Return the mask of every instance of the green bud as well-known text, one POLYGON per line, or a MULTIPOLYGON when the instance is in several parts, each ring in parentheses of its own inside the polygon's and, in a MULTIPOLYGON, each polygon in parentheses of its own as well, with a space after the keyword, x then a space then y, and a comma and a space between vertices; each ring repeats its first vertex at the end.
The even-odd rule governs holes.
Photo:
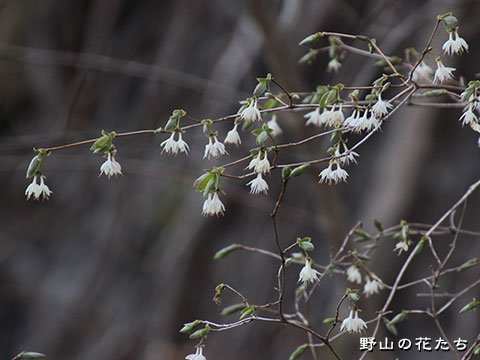
POLYGON ((183 327, 181 328, 179 332, 182 333, 189 333, 196 327, 200 324, 201 324, 201 322, 200 320, 196 320, 194 321, 189 323, 185 323, 183 327))
POLYGON ((358 294, 358 290, 347 289, 347 296, 350 301, 355 302, 360 300, 360 296, 358 294))
POLYGON ((285 181, 289 179, 290 177, 290 175, 292 171, 290 167, 289 166, 285 166, 284 168, 283 166, 282 173, 282 179, 285 181))
POLYGON ((210 330, 209 326, 207 325, 206 324, 205 328, 198 330, 191 334, 189 337, 191 339, 203 338, 203 337, 207 336, 210 330))
POLYGON ((375 227, 381 232, 383 231, 383 226, 381 222, 379 220, 375 219, 374 222, 375 227))
POLYGON ((225 257, 236 250, 241 248, 241 245, 237 244, 232 244, 228 246, 223 248, 216 252, 213 258, 215 260, 223 259, 225 257))
POLYGON ((314 249, 314 245, 310 242, 300 242, 298 243, 300 247, 301 248, 305 251, 313 251, 314 249))
POLYGON ((389 321, 389 324, 393 325, 398 323, 402 322, 408 318, 408 316, 409 312, 402 312, 398 314, 393 318, 393 319, 389 321))
POLYGON ((299 166, 292 170, 291 175, 290 173, 289 178, 292 178, 300 176, 308 170, 310 166, 310 164, 305 164, 300 166, 299 166))
POLYGON ((254 315, 255 315, 254 313, 257 307, 253 305, 250 305, 241 311, 241 315, 242 314, 239 319, 240 320, 242 320, 253 314, 254 315))
POLYGON ((464 313, 474 309, 479 305, 480 305, 480 302, 474 298, 473 298, 472 302, 469 303, 462 308, 459 312, 460 313, 464 313))
POLYGON ((294 352, 290 355, 289 360, 293 360, 297 359, 302 356, 305 351, 309 346, 308 344, 305 344, 298 347, 297 348, 294 352))
POLYGON ((310 35, 305 38, 301 41, 300 40, 299 45, 310 45, 315 43, 322 37, 322 33, 318 32, 317 33, 310 35))
POLYGON ((370 40, 367 36, 363 35, 357 35, 355 36, 357 40, 358 39, 362 41, 366 41, 369 42, 370 40))
POLYGON ((49 155, 50 155, 51 152, 47 151, 44 149, 43 149, 34 150, 37 152, 37 155, 34 156, 29 164, 26 174, 27 179, 32 177, 41 172, 41 168, 43 163, 44 158, 49 155))
POLYGON ((398 336, 398 331, 395 325, 390 323, 387 319, 383 318, 386 327, 388 331, 394 335, 394 336, 398 336))
POLYGON ((336 322, 336 318, 334 317, 328 317, 324 319, 323 319, 322 323, 325 324, 334 324, 336 322))
POLYGON ((169 118, 165 127, 165 130, 169 131, 178 128, 179 126, 180 119, 186 115, 186 112, 182 109, 178 109, 173 111, 171 116, 169 118))
POLYGON ((237 303, 239 304, 234 304, 224 308, 221 313, 222 316, 226 316, 240 311, 244 309, 246 307, 245 304, 241 303, 237 303))
POLYGON ((36 352, 22 352, 22 353, 18 355, 13 359, 39 359, 46 358, 46 355, 36 352))
POLYGON ((298 62, 300 64, 308 63, 309 64, 311 63, 315 60, 318 53, 318 51, 316 50, 310 50, 310 51, 300 58, 298 62))
POLYGON ((462 271, 477 264, 478 264, 479 260, 480 259, 476 257, 469 260, 460 266, 457 270, 458 271, 462 271))
POLYGON ((427 238, 425 237, 421 237, 423 238, 419 241, 414 250, 414 255, 418 255, 423 249, 427 241, 427 238))

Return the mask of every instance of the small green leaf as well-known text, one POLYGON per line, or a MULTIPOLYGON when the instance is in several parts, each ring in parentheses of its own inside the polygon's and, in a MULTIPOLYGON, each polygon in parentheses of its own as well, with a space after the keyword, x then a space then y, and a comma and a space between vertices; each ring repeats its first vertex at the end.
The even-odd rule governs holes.
POLYGON ((39 359, 46 358, 46 355, 36 352, 22 352, 19 357, 17 355, 16 359, 39 359))
POLYGON ((234 304, 224 308, 221 313, 222 316, 226 316, 238 312, 242 310, 246 307, 245 304, 241 303, 237 303, 239 304, 234 304))
POLYGON ((409 312, 404 311, 396 315, 393 319, 389 321, 389 324, 393 325, 401 322, 405 321, 408 317, 409 312))
POLYGON ((232 244, 228 246, 227 246, 216 252, 213 258, 215 260, 223 259, 223 258, 242 247, 238 244, 232 244))
POLYGON ((253 314, 254 315, 255 315, 254 313, 257 307, 253 305, 250 305, 241 311, 241 315, 242 314, 239 319, 240 320, 242 320, 253 314))
POLYGON ((289 166, 285 166, 284 168, 283 166, 282 173, 282 178, 284 181, 288 180, 292 171, 290 167, 289 166))
POLYGON ((355 302, 360 300, 360 296, 358 294, 358 290, 355 290, 347 289, 347 296, 350 301, 355 302))
POLYGON ((480 353, 480 346, 477 346, 474 351, 474 355, 479 355, 480 353))
POLYGON ((37 154, 32 159, 29 164, 26 174, 27 179, 32 177, 41 172, 41 168, 45 157, 49 155, 51 153, 49 152, 48 152, 44 149, 40 149, 36 150, 37 154))
POLYGON ((374 222, 375 227, 381 232, 382 232, 384 228, 383 227, 382 223, 379 220, 375 219, 374 222))
POLYGON ((387 329, 387 330, 395 336, 398 336, 398 331, 395 325, 391 324, 389 321, 384 318, 384 322, 387 329))
POLYGON ((478 264, 479 260, 480 259, 476 257, 469 260, 460 266, 457 270, 458 272, 469 268, 477 264, 478 264))
POLYGON ((290 355, 289 360, 293 360, 297 359, 301 357, 305 351, 309 346, 308 344, 304 344, 300 346, 290 355))
POLYGON ((419 241, 414 250, 414 255, 418 255, 423 249, 427 241, 427 238, 425 237, 421 237, 423 238, 419 241))
POLYGON ((334 317, 328 317, 324 319, 323 319, 322 323, 325 324, 332 324, 336 322, 336 318, 334 317))
POLYGON ((200 324, 201 324, 201 321, 197 320, 194 321, 189 323, 185 323, 183 327, 181 328, 179 332, 182 333, 189 333, 196 327, 200 324))
POLYGON ((299 242, 299 246, 305 251, 313 251, 314 249, 314 245, 310 242, 299 242))
POLYGON ((298 60, 298 63, 301 64, 307 63, 310 64, 315 60, 318 53, 318 51, 316 50, 311 50, 303 56, 298 60))
POLYGON ((91 151, 95 154, 100 153, 104 153, 112 148, 113 139, 116 135, 116 134, 115 130, 109 133, 103 130, 102 131, 103 136, 102 136, 95 141, 90 148, 91 151))

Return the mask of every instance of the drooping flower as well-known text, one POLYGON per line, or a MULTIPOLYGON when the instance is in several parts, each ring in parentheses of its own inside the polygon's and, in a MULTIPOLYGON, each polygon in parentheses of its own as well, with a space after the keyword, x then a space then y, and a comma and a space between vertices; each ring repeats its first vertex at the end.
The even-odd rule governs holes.
POLYGON ((239 124, 235 123, 233 128, 228 132, 226 137, 224 141, 224 143, 227 143, 237 145, 241 144, 241 139, 237 130, 238 125, 239 124))
POLYGON ((378 293, 382 288, 383 290, 383 285, 375 279, 371 280, 371 279, 367 277, 366 283, 365 283, 363 292, 367 297, 374 294, 378 294, 378 293))
POLYGON ((430 79, 433 74, 433 71, 431 67, 427 65, 423 60, 417 67, 412 75, 412 80, 416 82, 417 82, 423 78, 428 79, 430 79))
POLYGON ((330 161, 329 166, 325 169, 320 172, 319 177, 320 177, 319 181, 320 183, 325 182, 329 184, 329 186, 332 182, 335 183, 342 181, 346 182, 347 176, 348 178, 348 173, 343 169, 341 168, 340 163, 339 161, 335 162, 334 161, 330 161), (333 170, 333 164, 335 164, 336 168, 337 169, 333 170))
POLYGON ((303 116, 307 119, 306 125, 308 125, 312 124, 318 126, 322 125, 321 124, 321 119, 320 108, 316 108, 315 110, 308 113, 303 116))
POLYGON ((340 328, 340 331, 344 331, 344 330, 350 333, 352 333, 356 332, 360 333, 367 328, 367 323, 366 325, 365 321, 358 317, 358 310, 351 310, 349 315, 350 316, 343 320, 343 321, 340 328))
POLYGON ((175 134, 175 132, 172 132, 169 138, 160 144, 163 148, 162 152, 163 151, 168 152, 166 153, 177 154, 178 152, 178 148, 177 143, 174 138, 175 134))
POLYGON ((176 144, 177 145, 177 149, 179 152, 183 152, 186 154, 188 154, 189 148, 188 144, 182 139, 182 134, 180 131, 179 136, 179 138, 176 144))
POLYGON ((321 121, 327 126, 335 127, 339 127, 343 125, 344 121, 344 115, 342 109, 342 105, 337 111, 335 106, 335 104, 332 109, 329 111, 325 113, 325 117, 321 121))
POLYGON ((218 195, 218 192, 213 193, 215 194, 209 193, 208 196, 203 205, 203 208, 202 215, 206 216, 209 215, 216 215, 216 216, 224 214, 225 208, 218 195))
POLYGON ((257 106, 257 99, 252 99, 249 103, 248 107, 244 109, 240 115, 242 119, 255 122, 256 121, 261 121, 261 114, 257 106))
POLYGON ((344 125, 349 127, 356 128, 358 123, 358 121, 360 118, 360 113, 358 109, 354 109, 351 115, 345 119, 344 124, 344 125))
POLYGON ((247 186, 250 186, 250 193, 255 194, 257 194, 262 193, 267 194, 269 188, 267 183, 263 178, 261 173, 258 173, 256 178, 247 183, 247 186))
POLYGON ((272 137, 276 137, 282 134, 283 132, 279 125, 278 125, 276 113, 275 115, 274 113, 271 120, 267 122, 267 126, 274 131, 270 132, 272 137))
POLYGON ((452 30, 454 31, 449 32, 449 39, 443 44, 442 48, 444 52, 450 55, 455 54, 460 54, 464 51, 468 51, 468 45, 466 41, 458 35, 458 31, 456 30, 452 30))
POLYGON ((104 174, 109 178, 114 175, 116 176, 118 175, 122 175, 121 169, 121 165, 115 159, 114 155, 112 155, 109 151, 107 155, 107 160, 101 165, 100 170, 100 177, 103 173, 104 174))
POLYGON ((44 200, 48 200, 48 199, 52 192, 49 188, 44 182, 44 178, 46 178, 42 175, 35 175, 33 178, 32 183, 27 186, 25 193, 25 195, 28 201, 33 195, 33 199, 38 200, 41 198, 44 200), (40 184, 37 183, 37 178, 40 177, 40 184))
POLYGON ((209 136, 209 140, 208 145, 207 143, 205 147, 204 158, 205 158, 211 159, 209 158, 212 157, 216 158, 223 155, 227 154, 227 152, 225 149, 225 145, 219 141, 218 140, 215 134, 211 136, 209 136), (212 140, 213 137, 213 142, 212 140))
POLYGON ((316 270, 311 268, 310 260, 308 258, 305 260, 305 264, 301 271, 300 270, 299 278, 298 282, 302 281, 304 285, 305 284, 309 282, 313 283, 318 280, 318 276, 321 274, 316 270))
POLYGON ((195 354, 191 354, 186 356, 185 359, 188 360, 206 360, 206 357, 202 354, 202 350, 204 350, 200 347, 197 347, 195 354))
POLYGON ((357 163, 355 157, 359 157, 359 155, 356 151, 349 150, 345 143, 343 143, 344 151, 343 153, 340 153, 339 148, 336 149, 334 154, 337 159, 338 162, 342 165, 350 165, 350 163, 357 163))
POLYGON ((397 251, 398 249, 398 255, 400 255, 402 251, 408 252, 409 247, 406 241, 401 241, 397 243, 394 249, 394 251, 397 251))
POLYGON ((390 102, 382 100, 381 95, 381 93, 378 98, 378 100, 372 108, 371 111, 374 116, 379 119, 383 117, 388 114, 388 109, 392 108, 393 106, 390 102))
POLYGON ((452 72, 456 70, 455 68, 451 67, 445 67, 439 58, 436 60, 437 64, 437 70, 435 71, 434 80, 432 80, 436 83, 441 83, 445 81, 453 78, 453 76, 452 72))
POLYGON ((351 265, 347 270, 347 277, 348 281, 360 284, 362 283, 362 276, 359 270, 355 265, 351 265))
POLYGON ((327 71, 330 72, 334 71, 332 72, 338 73, 342 65, 335 57, 334 59, 330 60, 327 66, 327 71))
POLYGON ((471 103, 470 103, 467 110, 466 109, 460 118, 459 121, 463 121, 462 124, 463 125, 468 125, 479 122, 478 121, 478 118, 475 113, 474 110, 474 105, 471 103))
POLYGON ((265 174, 270 172, 270 165, 267 154, 267 151, 259 151, 257 155, 253 157, 248 166, 246 167, 249 169, 254 169, 255 174, 256 173, 261 173, 265 174), (263 154, 263 159, 262 157, 263 154))

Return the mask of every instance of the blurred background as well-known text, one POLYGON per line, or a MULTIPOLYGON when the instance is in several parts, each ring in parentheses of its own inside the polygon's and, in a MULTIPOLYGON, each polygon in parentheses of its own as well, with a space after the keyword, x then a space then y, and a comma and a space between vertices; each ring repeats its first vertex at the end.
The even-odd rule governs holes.
MULTIPOLYGON (((197 0, 128 1, 124 0, 20 0, 0 2, 0 184, 2 190, 0 206, 0 358, 9 359, 22 350, 43 352, 51 359, 181 359, 193 352, 196 342, 177 332, 183 324, 197 318, 233 322, 237 317, 222 318, 219 314, 223 307, 240 301, 227 293, 220 307, 211 302, 216 284, 226 282, 245 294, 251 303, 258 304, 275 300, 277 261, 258 255, 239 251, 220 261, 211 260, 217 250, 234 242, 275 251, 269 212, 273 209, 281 180, 278 171, 271 174, 269 196, 249 196, 246 182, 223 179, 225 216, 217 219, 201 217, 203 197, 193 191, 192 182, 207 168, 237 158, 254 145, 245 133, 240 149, 228 148, 232 158, 207 161, 202 159, 205 138, 201 131, 189 131, 184 137, 192 149, 190 156, 161 154, 160 144, 166 135, 147 135, 115 139, 124 176, 113 179, 98 176, 103 157, 89 153, 88 145, 60 151, 46 159, 43 170, 53 194, 48 202, 24 201, 25 172, 35 147, 46 147, 98 137, 101 130, 122 132, 163 126, 173 109, 183 108, 196 119, 213 118, 237 112, 240 100, 250 96, 258 78, 270 73, 291 91, 313 91, 318 84, 368 85, 381 74, 370 59, 348 54, 338 75, 326 72, 328 54, 320 54, 312 65, 296 64, 308 49, 297 45, 307 35, 322 30, 369 35, 387 54, 402 56, 407 46, 422 50, 439 15, 451 10, 459 20, 460 34, 471 46, 469 54, 444 61, 468 80, 476 78, 480 56, 480 2, 473 0, 372 0, 368 1, 338 0, 197 0)), ((288 245, 298 236, 311 236, 316 246, 314 260, 325 263, 351 227, 360 219, 371 230, 374 218, 389 226, 402 220, 432 223, 479 177, 477 135, 459 123, 460 110, 405 107, 383 125, 383 131, 360 148, 359 166, 349 167, 349 183, 336 186, 317 185, 317 176, 324 166, 318 165, 291 183, 278 216, 282 244, 288 245)), ((254 324, 209 336, 205 353, 208 359, 284 359, 307 338, 303 332, 267 324, 254 324)), ((334 315, 335 306, 349 284, 341 276, 327 279, 312 300, 312 326, 324 332, 323 318, 334 315)), ((462 337, 472 342, 480 327, 477 315, 457 316, 458 310, 480 292, 475 287, 440 318, 451 340, 462 337)), ((371 269, 391 284, 403 258, 392 254, 394 239, 380 247, 371 269)), ((280 143, 307 136, 313 130, 304 126, 303 113, 279 114, 278 121, 284 130, 280 143)), ((400 337, 439 336, 433 322, 422 316, 399 325, 400 337)), ((313 143, 282 155, 282 163, 323 157, 329 141, 313 143)), ((423 289, 400 292, 391 307, 394 313, 405 309, 429 307, 429 298, 416 297, 423 289)), ((458 249, 451 264, 458 264, 480 254, 478 239, 460 235, 458 249)), ((441 281, 444 291, 454 293, 479 276, 477 267, 459 275, 441 281)), ((347 336, 334 345, 345 359, 359 357, 358 336, 347 336)), ((367 358, 384 359, 408 355, 408 359, 452 357, 442 353, 393 353, 376 351, 367 358)), ((470 199, 463 226, 478 232, 479 194, 470 199)), ((364 319, 371 319, 388 294, 384 293, 359 303, 364 319)), ((430 274, 431 258, 426 255, 406 274, 405 281, 430 274)), ((293 311, 292 302, 299 266, 288 268, 287 311, 293 311)), ((448 36, 441 27, 433 46, 438 50, 448 36)), ((217 126, 221 140, 233 124, 223 124, 217 126)), ((344 318, 349 311, 346 305, 339 314, 344 318)), ((242 174, 242 166, 232 169, 232 173, 242 174)), ((378 340, 388 335, 381 329, 378 340)))

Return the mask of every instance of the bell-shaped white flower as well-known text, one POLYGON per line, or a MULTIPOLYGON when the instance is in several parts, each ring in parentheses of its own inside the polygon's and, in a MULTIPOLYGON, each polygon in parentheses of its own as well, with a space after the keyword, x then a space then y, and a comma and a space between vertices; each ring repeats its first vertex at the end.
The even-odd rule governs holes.
POLYGON ((321 124, 321 119, 320 108, 317 107, 315 110, 308 113, 303 116, 307 119, 306 125, 308 125, 312 124, 316 126, 320 126, 321 124))
POLYGON ((478 122, 478 118, 475 113, 474 110, 474 106, 471 102, 468 106, 467 111, 466 109, 460 118, 459 121, 462 121, 462 125, 470 125, 478 122))
POLYGON ((313 283, 318 280, 318 276, 321 275, 319 272, 311 267, 310 260, 306 258, 304 266, 300 272, 298 282, 302 281, 304 285, 305 284, 309 283, 307 282, 311 282, 313 283))
POLYGON ((417 67, 413 73, 412 76, 412 80, 416 82, 417 82, 422 79, 431 79, 434 73, 431 67, 427 65, 423 60, 417 67))
POLYGON ((267 151, 259 151, 257 155, 254 157, 252 159, 247 167, 249 169, 254 169, 255 174, 256 173, 260 173, 264 174, 270 172, 270 165, 267 154, 267 151))
POLYGON ((278 123, 276 114, 273 114, 271 120, 267 122, 267 126, 271 129, 272 129, 271 135, 272 137, 276 137, 282 134, 283 132, 278 123))
POLYGON ((164 151, 168 153, 175 154, 179 153, 178 152, 178 147, 177 143, 174 138, 175 134, 175 132, 172 132, 169 138, 160 144, 163 148, 162 152, 164 151))
POLYGON ((267 183, 263 178, 261 173, 258 173, 256 178, 247 183, 247 186, 250 186, 250 193, 255 194, 257 194, 262 193, 267 194, 269 188, 267 183))
POLYGON ((338 73, 342 65, 335 57, 334 59, 330 60, 327 66, 327 71, 329 72, 333 72, 338 73))
POLYGON ((378 294, 381 289, 383 289, 383 285, 375 279, 371 279, 367 277, 363 292, 367 297, 374 294, 378 294))
POLYGON ((350 316, 343 320, 343 321, 340 328, 340 331, 346 331, 350 333, 354 333, 356 332, 360 333, 367 328, 367 323, 366 325, 365 321, 358 317, 358 310, 352 311, 354 310, 351 310, 349 315, 350 316))
POLYGON ((247 121, 253 121, 253 122, 262 120, 260 111, 259 110, 257 106, 257 100, 255 99, 250 101, 248 107, 243 110, 241 114, 241 118, 247 121))
POLYGON ((215 194, 209 193, 208 196, 203 205, 203 208, 202 215, 206 216, 209 215, 216 215, 216 216, 224 214, 225 208, 218 195, 218 192, 213 193, 215 194))
POLYGON ((200 347, 197 347, 195 354, 191 354, 186 356, 185 359, 188 360, 206 360, 206 357, 203 355, 202 350, 204 350, 200 347))
POLYGON ((373 115, 377 118, 380 119, 384 117, 384 116, 388 114, 388 110, 392 108, 393 106, 391 103, 383 100, 382 101, 381 94, 380 93, 378 100, 372 108, 371 110, 373 115))
POLYGON ((226 137, 225 138, 224 143, 232 144, 237 145, 241 144, 241 139, 237 129, 238 125, 239 124, 235 123, 233 128, 228 132, 226 137))
POLYGON ((340 165, 340 161, 330 161, 329 166, 325 169, 320 172, 319 177, 320 177, 319 182, 322 183, 327 183, 330 185, 332 182, 335 183, 342 181, 346 182, 348 175, 348 174, 340 165), (337 169, 333 170, 333 166, 335 164, 336 168, 337 169))
POLYGON ((182 139, 182 134, 183 133, 179 132, 179 138, 177 141, 176 146, 177 144, 177 149, 179 152, 183 152, 186 154, 188 154, 189 148, 188 144, 182 139))
POLYGON ((41 198, 44 200, 48 199, 52 192, 49 188, 44 182, 44 178, 46 178, 42 175, 35 175, 33 178, 32 183, 27 186, 25 193, 25 195, 28 201, 33 195, 33 199, 38 200, 41 198), (37 178, 40 177, 40 184, 37 183, 37 178))
POLYGON ((437 70, 435 71, 434 80, 432 80, 436 83, 441 83, 445 81, 453 78, 453 76, 452 72, 456 70, 455 68, 451 67, 445 67, 439 58, 436 60, 437 64, 437 70))
POLYGON ((209 140, 208 145, 207 143, 205 147, 204 158, 205 158, 211 159, 209 158, 212 157, 216 158, 223 155, 227 154, 227 152, 225 149, 225 145, 219 141, 215 135, 211 135, 213 136, 209 136, 209 140))
POLYGON ((450 55, 455 54, 460 54, 464 51, 468 51, 468 45, 466 41, 458 35, 458 31, 456 30, 452 30, 454 31, 449 32, 449 39, 443 44, 442 48, 444 52, 450 55))
POLYGON ((115 159, 114 155, 112 155, 109 151, 107 155, 107 160, 101 165, 100 170, 100 176, 103 174, 107 176, 109 178, 114 175, 116 176, 118 175, 122 175, 121 169, 121 165, 115 159))
POLYGON ((348 281, 359 284, 363 283, 362 282, 362 277, 361 273, 358 268, 354 265, 351 265, 347 270, 347 277, 348 281))
POLYGON ((398 255, 400 255, 402 251, 408 252, 409 247, 406 241, 401 241, 397 243, 394 249, 394 251, 398 251, 398 255))

